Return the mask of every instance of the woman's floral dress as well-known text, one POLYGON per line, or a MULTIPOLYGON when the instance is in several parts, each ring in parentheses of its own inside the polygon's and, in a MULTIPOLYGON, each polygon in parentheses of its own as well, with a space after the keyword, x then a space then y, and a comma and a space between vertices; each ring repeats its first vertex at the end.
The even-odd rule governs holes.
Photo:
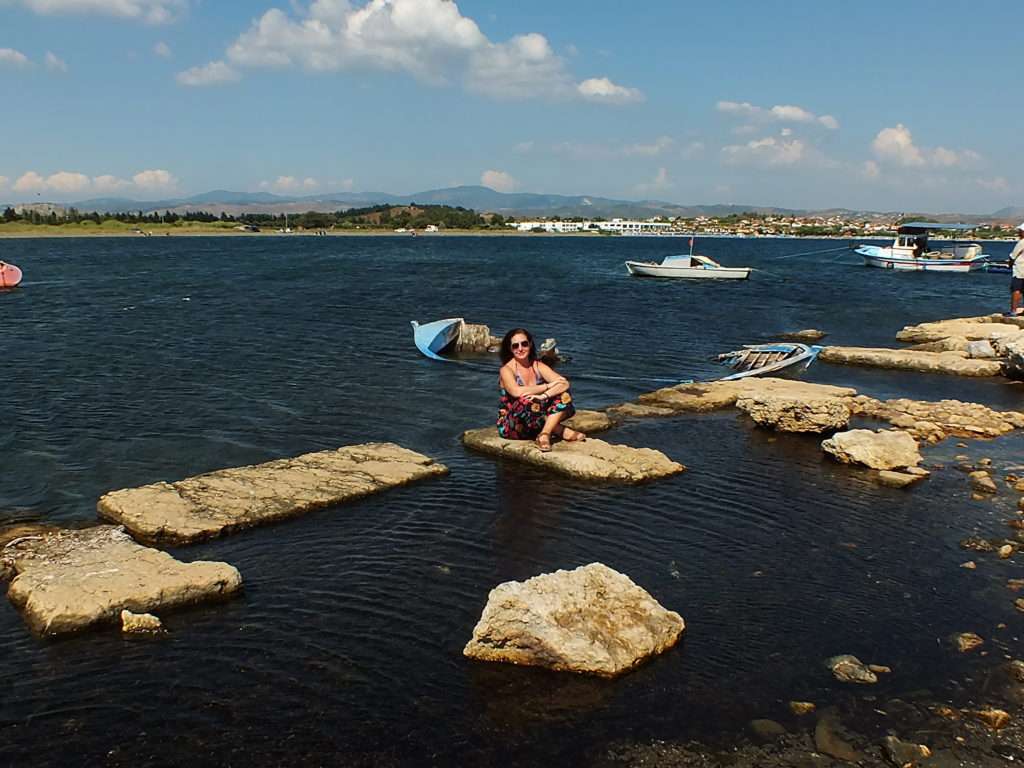
MULTIPOLYGON (((502 387, 497 424, 497 428, 500 436, 509 439, 532 439, 541 433, 544 424, 548 415, 563 412, 565 420, 575 414, 572 395, 568 391, 553 397, 544 403, 531 401, 523 397, 515 398, 502 387)), ((536 384, 541 384, 545 382, 535 368, 536 384)), ((525 386, 517 370, 515 377, 516 383, 520 386, 525 386)))

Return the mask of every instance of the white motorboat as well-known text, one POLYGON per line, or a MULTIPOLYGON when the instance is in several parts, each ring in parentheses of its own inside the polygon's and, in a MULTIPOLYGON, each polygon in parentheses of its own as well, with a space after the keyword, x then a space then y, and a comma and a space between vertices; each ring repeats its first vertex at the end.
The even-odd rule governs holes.
POLYGON ((888 269, 914 271, 967 272, 986 268, 989 257, 982 252, 982 246, 977 243, 955 242, 938 250, 929 249, 929 232, 936 230, 963 231, 973 229, 975 225, 961 224, 948 224, 936 222, 908 222, 899 226, 896 237, 891 246, 862 245, 854 250, 864 258, 866 266, 888 269))
POLYGON ((649 262, 626 261, 625 265, 631 275, 645 277, 707 279, 747 279, 751 269, 747 267, 725 267, 706 256, 690 254, 667 256, 660 264, 649 262))

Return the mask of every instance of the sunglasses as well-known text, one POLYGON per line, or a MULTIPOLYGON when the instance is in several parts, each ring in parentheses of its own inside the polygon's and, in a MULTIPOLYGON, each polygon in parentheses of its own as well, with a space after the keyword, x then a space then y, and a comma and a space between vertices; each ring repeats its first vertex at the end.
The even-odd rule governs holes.
POLYGON ((528 341, 524 341, 520 342, 511 342, 511 349, 528 348, 532 344, 528 341))

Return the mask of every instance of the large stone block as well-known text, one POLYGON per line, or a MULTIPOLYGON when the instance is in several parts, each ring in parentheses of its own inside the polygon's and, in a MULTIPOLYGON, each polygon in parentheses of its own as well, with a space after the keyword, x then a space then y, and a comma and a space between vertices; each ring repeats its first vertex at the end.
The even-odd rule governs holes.
POLYGON ((595 438, 589 438, 581 442, 556 441, 550 452, 541 452, 532 440, 510 440, 501 437, 493 426, 464 432, 462 438, 466 447, 485 453, 530 464, 583 480, 604 480, 627 483, 637 483, 669 476, 684 471, 685 467, 656 450, 611 444, 595 438))
POLYGON ((625 576, 600 563, 593 563, 573 570, 541 575, 522 582, 506 582, 492 589, 482 615, 464 652, 467 657, 612 677, 631 670, 646 659, 674 646, 686 625, 678 613, 666 610, 648 593, 625 576))
POLYGON ((225 598, 241 590, 243 580, 237 569, 227 563, 200 561, 185 564, 167 553, 138 544, 118 526, 99 526, 90 529, 61 531, 23 537, 4 548, 2 556, 15 574, 7 596, 22 613, 27 623, 40 634, 53 635, 75 632, 95 624, 118 622, 123 610, 143 613, 225 598))
POLYGON ((447 468, 428 457, 391 443, 368 443, 237 468, 225 469, 170 483, 161 482, 137 488, 114 491, 102 496, 97 505, 101 517, 121 524, 142 541, 181 544, 194 542, 240 529, 300 515, 313 510, 355 499, 422 479, 448 474, 447 468))
POLYGON ((840 462, 861 464, 877 470, 890 470, 916 467, 922 460, 917 443, 912 436, 905 432, 894 430, 875 432, 864 428, 837 433, 822 442, 822 448, 840 462))
POLYGON ((736 405, 738 409, 748 414, 758 425, 784 432, 798 432, 823 433, 845 428, 850 420, 850 410, 847 404, 849 398, 819 398, 801 399, 768 395, 756 395, 738 398, 736 405))

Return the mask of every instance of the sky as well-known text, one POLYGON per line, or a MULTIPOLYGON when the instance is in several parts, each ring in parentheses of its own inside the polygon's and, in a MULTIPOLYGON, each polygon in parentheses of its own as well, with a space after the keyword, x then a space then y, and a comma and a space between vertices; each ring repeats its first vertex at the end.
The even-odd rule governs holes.
POLYGON ((809 208, 981 213, 1024 204, 1024 47, 1020 33, 1024 7, 1019 0, 928 0, 668 1, 627 2, 426 0, 0 0, 0 201, 73 201, 105 196, 155 200, 221 189, 299 195, 354 191, 406 194, 442 187, 477 184, 512 191, 662 200, 684 204, 724 203, 809 208))

